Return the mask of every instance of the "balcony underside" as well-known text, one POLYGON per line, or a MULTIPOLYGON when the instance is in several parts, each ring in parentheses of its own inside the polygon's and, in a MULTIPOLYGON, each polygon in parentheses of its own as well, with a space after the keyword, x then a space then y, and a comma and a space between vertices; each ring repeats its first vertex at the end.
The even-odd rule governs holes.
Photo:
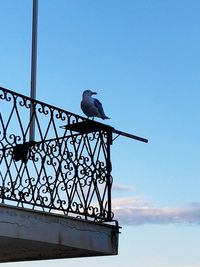
POLYGON ((0 205, 0 262, 22 261, 66 258, 96 256, 111 255, 116 255, 118 252, 118 227, 113 225, 103 224, 96 223, 77 219, 55 214, 50 214, 4 205, 0 205))

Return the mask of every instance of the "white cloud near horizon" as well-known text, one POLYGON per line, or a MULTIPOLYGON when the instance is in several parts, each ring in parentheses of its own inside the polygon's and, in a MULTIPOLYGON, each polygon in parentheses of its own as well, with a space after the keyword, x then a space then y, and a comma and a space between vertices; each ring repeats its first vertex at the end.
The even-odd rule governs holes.
POLYGON ((112 190, 117 191, 133 191, 134 189, 132 186, 120 184, 114 184, 113 183, 112 190))
POLYGON ((156 207, 152 205, 147 199, 138 197, 129 197, 125 198, 113 199, 112 203, 113 211, 115 215, 115 219, 117 219, 121 225, 134 225, 155 224, 193 224, 200 225, 200 203, 191 203, 183 207, 156 207))

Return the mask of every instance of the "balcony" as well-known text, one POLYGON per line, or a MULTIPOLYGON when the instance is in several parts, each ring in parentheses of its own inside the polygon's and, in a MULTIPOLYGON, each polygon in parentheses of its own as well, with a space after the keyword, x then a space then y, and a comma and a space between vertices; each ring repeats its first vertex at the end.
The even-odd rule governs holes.
POLYGON ((0 87, 0 204, 0 237, 1 243, 0 262, 10 261, 61 258, 104 255, 114 255, 118 253, 118 238, 119 228, 111 208, 111 192, 112 184, 110 154, 110 147, 112 143, 112 134, 114 130, 112 127, 96 122, 14 92, 10 90, 0 87), (35 123, 35 140, 30 140, 29 136, 30 128, 35 123))

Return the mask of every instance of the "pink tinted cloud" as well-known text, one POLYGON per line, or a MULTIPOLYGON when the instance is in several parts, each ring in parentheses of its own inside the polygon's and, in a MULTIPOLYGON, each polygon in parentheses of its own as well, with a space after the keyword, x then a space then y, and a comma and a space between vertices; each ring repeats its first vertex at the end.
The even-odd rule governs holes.
POLYGON ((155 224, 168 224, 172 223, 187 224, 200 224, 200 205, 197 203, 192 203, 184 207, 176 208, 178 207, 156 207, 152 206, 148 200, 138 197, 134 198, 130 197, 128 198, 117 199, 113 200, 113 211, 115 215, 115 219, 117 219, 120 224, 131 225, 155 224))

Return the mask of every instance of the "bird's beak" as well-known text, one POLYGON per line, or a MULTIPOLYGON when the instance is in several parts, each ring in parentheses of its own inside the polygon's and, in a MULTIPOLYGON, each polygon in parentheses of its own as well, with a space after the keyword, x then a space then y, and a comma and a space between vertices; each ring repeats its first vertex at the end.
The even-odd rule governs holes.
POLYGON ((92 92, 92 95, 96 95, 98 93, 96 92, 92 92))

